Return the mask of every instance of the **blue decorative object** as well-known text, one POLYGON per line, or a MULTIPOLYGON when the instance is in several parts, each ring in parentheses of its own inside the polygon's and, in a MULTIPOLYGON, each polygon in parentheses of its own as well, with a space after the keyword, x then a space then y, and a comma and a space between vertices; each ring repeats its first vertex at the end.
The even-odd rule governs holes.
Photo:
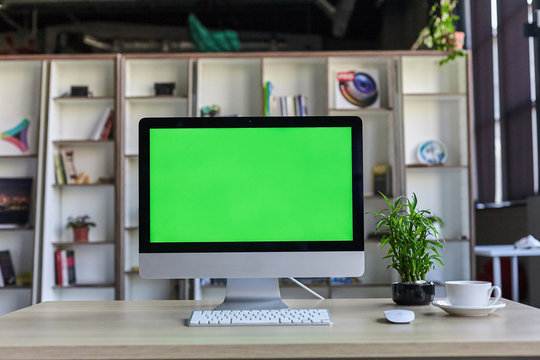
POLYGON ((446 161, 447 157, 447 153, 445 145, 441 142, 437 140, 428 140, 418 146, 417 156, 419 161, 424 164, 442 164, 446 161))

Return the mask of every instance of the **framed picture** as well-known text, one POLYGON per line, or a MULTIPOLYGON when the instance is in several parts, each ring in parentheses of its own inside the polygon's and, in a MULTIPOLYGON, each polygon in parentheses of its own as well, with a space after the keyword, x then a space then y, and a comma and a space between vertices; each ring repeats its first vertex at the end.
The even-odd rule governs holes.
POLYGON ((31 205, 32 184, 33 178, 0 178, 0 228, 18 227, 28 225, 31 205))

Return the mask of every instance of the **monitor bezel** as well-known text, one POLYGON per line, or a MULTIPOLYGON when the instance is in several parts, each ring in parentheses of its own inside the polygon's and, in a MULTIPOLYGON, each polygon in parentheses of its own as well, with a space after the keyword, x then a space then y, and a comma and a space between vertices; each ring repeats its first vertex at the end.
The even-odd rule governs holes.
POLYGON ((364 223, 363 187, 362 120, 356 116, 311 116, 309 117, 223 117, 211 118, 189 117, 168 117, 144 118, 139 121, 139 253, 202 253, 225 252, 294 252, 317 251, 364 251, 364 223), (150 242, 149 204, 150 200, 150 173, 149 169, 150 129, 177 128, 269 128, 283 127, 351 127, 352 154, 353 214, 353 241, 343 241, 322 240, 314 241, 291 241, 237 242, 171 243, 162 243, 150 242))

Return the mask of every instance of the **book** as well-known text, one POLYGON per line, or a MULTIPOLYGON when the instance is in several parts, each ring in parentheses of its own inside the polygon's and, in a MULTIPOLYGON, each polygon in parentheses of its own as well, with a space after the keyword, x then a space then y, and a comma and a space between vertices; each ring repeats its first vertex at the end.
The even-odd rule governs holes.
POLYGON ((62 149, 61 153, 62 159, 63 168, 65 172, 65 176, 66 184, 75 184, 77 180, 78 175, 75 167, 74 158, 74 149, 62 149))
POLYGON ((106 121, 101 130, 100 136, 99 136, 98 140, 107 140, 112 133, 112 131, 114 120, 114 110, 110 110, 106 121))
POLYGON ((89 137, 90 140, 102 140, 101 138, 103 131, 104 128, 112 112, 113 112, 112 108, 108 107, 107 107, 101 115, 99 119, 97 121, 89 137))
POLYGON ((379 74, 377 69, 370 69, 368 70, 342 71, 336 72, 335 109, 342 109, 375 108, 380 107, 379 80, 379 74))
POLYGON ((0 271, 1 275, 0 278, 0 286, 13 285, 15 284, 16 278, 10 252, 9 250, 0 251, 0 271))
POLYGON ((54 154, 55 172, 55 178, 56 184, 62 185, 66 183, 65 177, 65 173, 62 162, 62 158, 60 154, 58 152, 54 154))
POLYGON ((74 251, 72 250, 66 250, 66 256, 67 264, 66 262, 67 272, 67 276, 68 284, 75 284, 76 282, 75 268, 74 251))
POLYGON ((271 82, 267 81, 265 84, 264 89, 264 115, 267 116, 271 116, 272 114, 271 107, 272 107, 271 103, 273 86, 271 82))
POLYGON ((62 272, 62 261, 61 250, 57 249, 54 254, 55 258, 55 281, 56 285, 62 286, 63 285, 62 272))
POLYGON ((31 197, 33 185, 33 178, 0 178, 0 228, 11 228, 28 225, 28 222, 30 218, 31 201, 31 197))
POLYGON ((67 286, 69 283, 68 273, 67 262, 67 251, 65 250, 61 250, 61 264, 62 280, 62 284, 63 286, 67 286))
POLYGON ((292 96, 285 96, 286 112, 286 116, 294 116, 296 113, 294 97, 292 96))

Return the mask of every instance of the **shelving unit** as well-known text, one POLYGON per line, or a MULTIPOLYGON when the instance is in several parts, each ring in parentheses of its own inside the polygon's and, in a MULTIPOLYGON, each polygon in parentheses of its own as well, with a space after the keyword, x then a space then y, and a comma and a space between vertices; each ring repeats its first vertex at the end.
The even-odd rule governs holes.
POLYGON ((446 280, 469 278, 472 264, 471 245, 474 241, 473 236, 474 221, 472 203, 472 135, 469 105, 467 59, 459 58, 441 67, 438 63, 442 56, 402 56, 400 64, 401 82, 402 120, 404 136, 404 151, 406 195, 416 193, 419 199, 419 207, 430 209, 432 213, 444 222, 441 232, 442 237, 446 240, 445 249, 442 254, 446 267, 431 272, 428 276, 432 279, 442 282, 446 280), (419 144, 429 140, 438 140, 446 146, 447 158, 444 163, 433 165, 422 164, 418 161, 417 152, 419 144))
POLYGON ((119 285, 116 269, 117 247, 117 169, 116 114, 113 123, 113 140, 89 140, 92 132, 104 112, 109 108, 117 111, 117 98, 118 58, 113 55, 83 56, 51 59, 49 64, 48 117, 45 152, 43 246, 41 285, 41 300, 111 300, 119 297, 119 285), (88 175, 87 184, 57 184, 54 155, 68 149, 74 151, 74 164, 77 172, 88 175), (61 287, 55 283, 55 267, 54 250, 74 249, 76 283, 61 287), (67 217, 87 214, 98 226, 90 228, 88 244, 74 243, 71 229, 66 229, 67 217), (69 96, 70 87, 75 85, 88 85, 89 97, 69 96))
MULTIPOLYGON (((42 101, 42 88, 44 81, 43 61, 24 57, 15 57, 0 60, 0 77, 2 81, 0 88, 0 99, 2 99, 2 111, 0 115, 0 132, 4 133, 20 124, 23 119, 28 119, 26 142, 27 148, 19 148, 12 143, 4 140, 0 141, 0 178, 32 178, 32 187, 30 197, 31 202, 27 224, 9 224, 9 220, 2 217, 2 223, 0 227, 0 251, 9 251, 16 277, 26 274, 32 279, 32 284, 18 285, 7 285, 0 288, 0 315, 28 306, 36 302, 37 288, 39 282, 36 262, 39 258, 39 238, 40 224, 41 188, 40 165, 41 155, 39 151, 43 116, 40 105, 42 101)), ((24 143, 23 135, 13 133, 13 135, 24 143)), ((3 190, 3 195, 10 195, 3 190)))
MULTIPOLYGON (((0 58, 0 96, 3 111, 0 120, 2 131, 12 128, 24 118, 30 119, 29 150, 23 154, 12 144, 0 140, 0 177, 30 177, 34 178, 33 203, 29 225, 0 230, 0 250, 10 249, 17 273, 28 272, 34 275, 33 287, 0 287, 0 314, 44 300, 167 299, 178 297, 178 280, 142 280, 138 274, 138 169, 138 121, 144 117, 200 116, 201 107, 219 105, 222 116, 264 116, 264 83, 272 82, 274 96, 305 95, 309 115, 359 116, 363 119, 364 145, 364 186, 366 273, 353 285, 321 285, 326 294, 335 297, 358 296, 385 296, 385 285, 397 280, 396 274, 386 268, 388 261, 382 259, 386 252, 370 236, 375 230, 375 218, 369 213, 385 207, 385 202, 374 190, 373 167, 385 165, 391 173, 387 196, 417 193, 420 207, 430 209, 446 223, 441 232, 446 241, 443 257, 446 267, 429 274, 436 281, 469 278, 474 241, 470 59, 459 58, 441 67, 437 62, 444 54, 430 51, 405 52, 345 52, 194 54, 56 55, 0 58), (378 78, 379 102, 375 107, 346 109, 337 104, 338 90, 336 72, 364 71, 378 78), (74 149, 76 169, 89 175, 88 184, 56 184, 54 154, 63 149, 74 149), (76 284, 62 287, 55 285, 53 253, 57 249, 75 250, 76 284), (447 146, 448 159, 444 164, 436 166, 421 164, 415 155, 418 144, 429 139, 440 140, 447 146), (67 217, 88 214, 99 226, 90 230, 90 244, 73 243, 71 231, 65 228, 67 217), (108 107, 115 110, 114 138, 104 141, 88 140, 99 117, 108 107), (155 95, 155 83, 175 83, 173 94, 155 95), (72 85, 87 85, 92 96, 68 96, 72 85)), ((203 293, 223 290, 218 287, 203 286, 203 293)), ((297 293, 288 287, 284 292, 297 293)))
POLYGON ((124 75, 122 83, 121 105, 120 144, 121 150, 119 159, 122 169, 120 176, 123 191, 121 196, 120 207, 121 218, 120 222, 122 247, 119 270, 122 274, 121 278, 122 298, 131 300, 170 299, 171 287, 169 280, 149 280, 141 279, 138 272, 138 163, 138 123, 141 118, 148 117, 177 117, 188 116, 192 111, 192 76, 193 60, 189 58, 180 56, 172 56, 141 55, 134 56, 126 55, 122 61, 122 71, 124 75), (154 83, 174 83, 174 92, 169 95, 156 95, 154 83))

